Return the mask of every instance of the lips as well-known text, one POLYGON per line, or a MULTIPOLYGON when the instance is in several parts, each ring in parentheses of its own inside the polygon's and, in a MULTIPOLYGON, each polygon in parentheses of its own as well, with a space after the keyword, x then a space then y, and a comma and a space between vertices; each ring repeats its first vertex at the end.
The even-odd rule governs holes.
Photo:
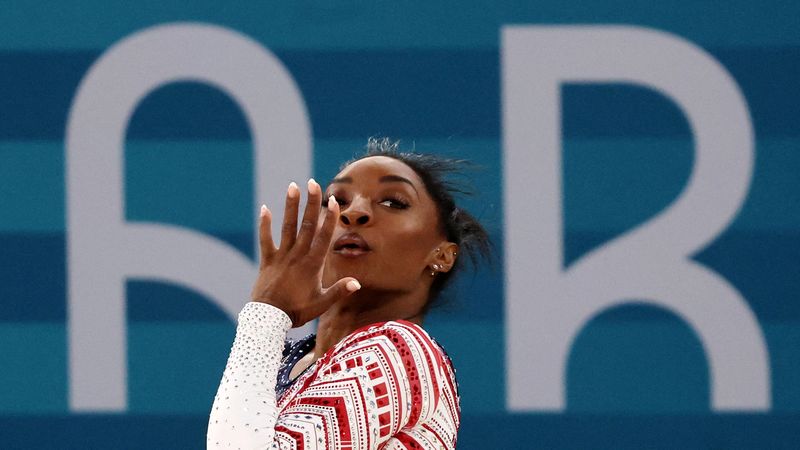
POLYGON ((345 256, 359 256, 367 253, 371 250, 369 245, 363 237, 357 233, 346 233, 340 237, 334 242, 333 249, 333 253, 345 256))

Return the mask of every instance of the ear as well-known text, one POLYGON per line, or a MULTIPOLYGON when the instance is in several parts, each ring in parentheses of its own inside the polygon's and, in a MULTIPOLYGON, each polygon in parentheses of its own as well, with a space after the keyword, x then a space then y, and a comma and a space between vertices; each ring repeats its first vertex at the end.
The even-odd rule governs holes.
POLYGON ((456 262, 458 255, 458 245, 452 242, 446 241, 441 241, 430 253, 427 266, 431 268, 435 265, 439 268, 433 270, 436 272, 449 272, 456 262))

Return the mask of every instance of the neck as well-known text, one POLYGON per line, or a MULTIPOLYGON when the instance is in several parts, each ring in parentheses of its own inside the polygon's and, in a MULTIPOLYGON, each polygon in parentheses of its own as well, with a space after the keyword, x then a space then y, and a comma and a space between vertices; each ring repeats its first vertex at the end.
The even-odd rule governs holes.
POLYGON ((315 358, 319 358, 328 350, 354 331, 369 324, 403 319, 421 325, 423 317, 421 311, 427 299, 427 292, 417 292, 377 291, 363 288, 340 303, 335 304, 320 316, 317 329, 316 343, 314 349, 315 358))

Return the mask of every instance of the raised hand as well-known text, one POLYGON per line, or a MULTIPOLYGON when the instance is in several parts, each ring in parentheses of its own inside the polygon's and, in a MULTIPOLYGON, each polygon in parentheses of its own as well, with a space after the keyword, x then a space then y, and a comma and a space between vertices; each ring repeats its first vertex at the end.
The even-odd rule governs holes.
POLYGON ((294 327, 298 327, 319 316, 333 304, 361 288, 356 278, 349 277, 341 279, 328 288, 322 287, 322 269, 336 223, 339 217, 339 204, 334 200, 329 201, 322 226, 318 227, 322 193, 319 185, 312 178, 308 183, 308 198, 299 231, 297 225, 300 197, 300 192, 295 182, 290 184, 287 193, 282 229, 280 249, 274 245, 271 233, 271 213, 265 205, 261 207, 259 227, 260 261, 259 273, 252 291, 252 300, 270 304, 283 310, 291 319, 294 327))

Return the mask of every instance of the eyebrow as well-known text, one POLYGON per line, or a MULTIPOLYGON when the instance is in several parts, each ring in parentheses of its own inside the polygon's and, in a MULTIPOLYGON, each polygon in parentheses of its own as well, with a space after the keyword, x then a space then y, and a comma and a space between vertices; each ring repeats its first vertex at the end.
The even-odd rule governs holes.
MULTIPOLYGON (((397 175, 384 175, 379 178, 379 182, 385 183, 390 182, 401 182, 409 184, 414 190, 419 197, 419 193, 413 183, 408 179, 404 177, 397 175)), ((343 177, 341 178, 334 178, 331 182, 331 184, 343 183, 348 184, 352 183, 353 181, 352 177, 343 177)))

